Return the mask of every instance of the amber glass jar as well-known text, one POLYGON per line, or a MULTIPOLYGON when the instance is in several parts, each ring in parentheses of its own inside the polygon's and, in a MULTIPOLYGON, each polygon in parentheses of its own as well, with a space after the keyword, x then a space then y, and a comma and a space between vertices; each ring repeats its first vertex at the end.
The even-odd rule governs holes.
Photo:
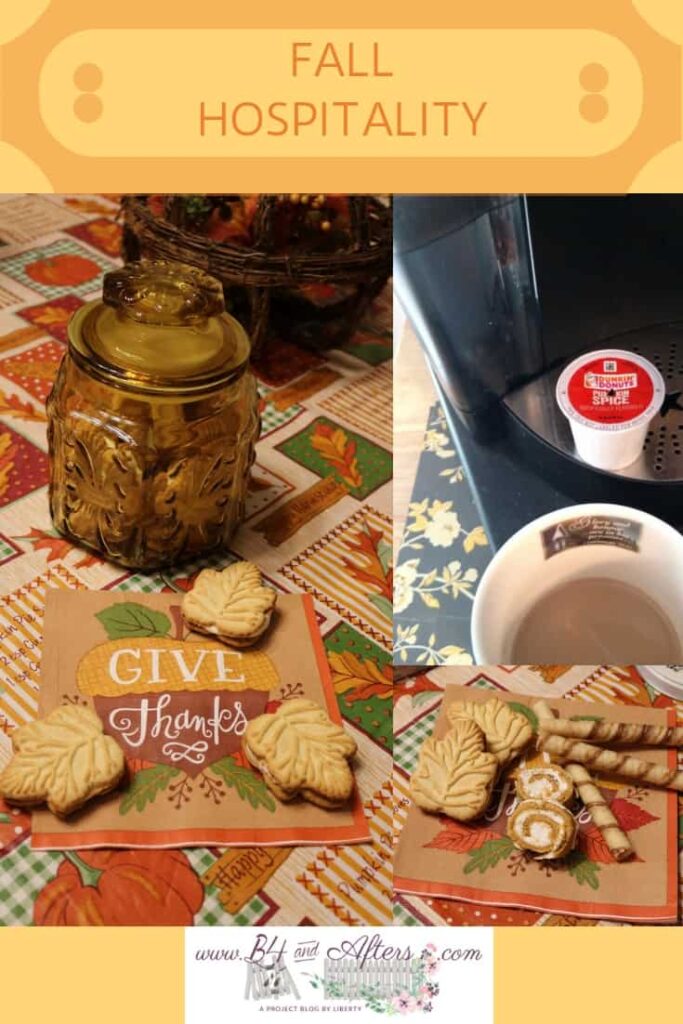
POLYGON ((56 529, 80 545, 95 549, 108 559, 129 567, 148 569, 176 563, 225 545, 242 516, 259 424, 256 383, 249 367, 249 339, 240 324, 225 313, 220 282, 185 264, 160 261, 141 261, 104 275, 103 297, 78 309, 68 325, 69 345, 47 404, 50 457, 50 509, 56 529))

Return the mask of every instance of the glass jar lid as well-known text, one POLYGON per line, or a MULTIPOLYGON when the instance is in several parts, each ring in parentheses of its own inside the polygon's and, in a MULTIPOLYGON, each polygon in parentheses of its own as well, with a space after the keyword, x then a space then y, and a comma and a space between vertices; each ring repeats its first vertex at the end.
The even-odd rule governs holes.
POLYGON ((222 286, 218 280, 198 269, 184 263, 160 260, 142 260, 105 274, 102 299, 89 302, 76 311, 69 324, 69 340, 72 353, 87 372, 125 388, 149 392, 192 392, 218 386, 239 373, 248 360, 250 349, 249 339, 239 322, 225 312, 222 286))

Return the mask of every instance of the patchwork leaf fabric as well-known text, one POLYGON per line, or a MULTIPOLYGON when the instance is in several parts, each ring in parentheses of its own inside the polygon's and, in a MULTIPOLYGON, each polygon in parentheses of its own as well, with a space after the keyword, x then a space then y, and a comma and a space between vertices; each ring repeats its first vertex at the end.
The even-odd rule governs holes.
MULTIPOLYGON (((0 925, 78 924, 83 912, 97 914, 102 923, 144 923, 126 918, 126 907, 144 908, 145 924, 221 925, 391 923, 391 891, 388 859, 393 821, 391 794, 391 450, 391 294, 380 295, 345 348, 318 355, 273 338, 256 366, 263 424, 243 523, 230 551, 159 573, 128 572, 72 545, 53 530, 47 500, 48 470, 45 401, 66 346, 68 320, 77 307, 100 295, 102 274, 118 264, 120 232, 115 201, 103 196, 0 196, 0 485, 0 767, 10 758, 12 730, 35 717, 39 684, 44 597, 50 588, 110 590, 131 594, 185 592, 203 567, 219 568, 243 557, 258 563, 270 584, 280 591, 312 594, 344 724, 360 747, 355 772, 373 842, 334 849, 235 848, 231 849, 39 852, 30 847, 30 816, 0 805, 0 925), (97 893, 100 879, 106 879, 107 900, 97 893)), ((146 777, 130 795, 131 809, 161 789, 171 791, 178 781, 169 772, 146 777)), ((250 790, 234 763, 227 765, 220 785, 244 788, 245 800, 271 799, 250 790)))

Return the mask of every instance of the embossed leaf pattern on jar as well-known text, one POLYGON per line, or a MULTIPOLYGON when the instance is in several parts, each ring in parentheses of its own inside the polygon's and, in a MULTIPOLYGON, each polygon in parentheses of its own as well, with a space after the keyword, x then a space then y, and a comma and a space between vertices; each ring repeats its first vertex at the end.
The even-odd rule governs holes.
POLYGON ((148 569, 179 562, 225 545, 243 516, 250 470, 260 426, 256 383, 249 367, 249 341, 241 325, 225 313, 220 283, 197 269, 166 261, 141 261, 105 275, 103 297, 78 309, 69 324, 69 346, 48 401, 50 462, 50 507, 55 527, 70 539, 128 567, 148 569))

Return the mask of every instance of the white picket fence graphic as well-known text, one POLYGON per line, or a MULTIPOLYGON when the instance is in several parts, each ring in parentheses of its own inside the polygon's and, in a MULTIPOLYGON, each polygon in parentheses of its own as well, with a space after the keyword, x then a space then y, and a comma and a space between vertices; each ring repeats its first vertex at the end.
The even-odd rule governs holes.
POLYGON ((325 959, 324 966, 325 998, 359 999, 369 993, 386 998, 405 991, 415 995, 420 983, 420 974, 421 962, 418 958, 407 961, 373 961, 360 964, 352 960, 335 960, 325 959))

